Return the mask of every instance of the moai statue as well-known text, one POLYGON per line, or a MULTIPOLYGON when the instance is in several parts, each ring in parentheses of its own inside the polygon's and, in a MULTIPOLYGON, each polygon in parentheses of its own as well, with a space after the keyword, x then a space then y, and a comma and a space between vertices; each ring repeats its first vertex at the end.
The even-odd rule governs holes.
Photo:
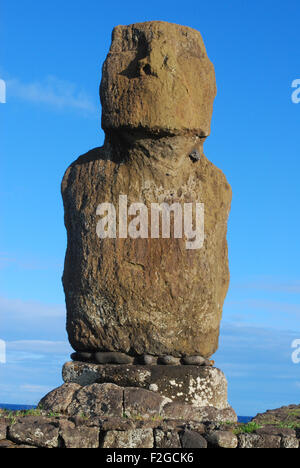
POLYGON ((163 364, 188 370, 188 366, 209 365, 208 359, 217 349, 222 309, 229 283, 228 255, 226 236, 231 199, 231 189, 223 173, 210 162, 203 153, 203 144, 210 131, 210 125, 216 89, 214 69, 209 59, 200 33, 190 28, 158 21, 115 27, 111 47, 103 67, 100 95, 102 106, 102 126, 105 133, 105 146, 92 150, 75 161, 66 171, 62 186, 68 242, 63 279, 67 309, 67 327, 70 343, 76 352, 74 360, 103 364, 163 364))

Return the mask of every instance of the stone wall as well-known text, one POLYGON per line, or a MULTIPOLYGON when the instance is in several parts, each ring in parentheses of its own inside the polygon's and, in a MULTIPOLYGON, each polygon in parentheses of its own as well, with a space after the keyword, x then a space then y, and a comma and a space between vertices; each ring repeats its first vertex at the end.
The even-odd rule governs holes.
POLYGON ((88 417, 83 414, 72 417, 37 410, 35 415, 0 412, 0 448, 86 448, 127 449, 154 448, 159 450, 168 449, 181 449, 185 450, 203 448, 299 448, 300 430, 267 426, 258 429, 252 433, 239 433, 241 425, 224 422, 215 422, 205 421, 157 419, 149 417, 148 419, 133 419, 122 417, 103 419, 88 417))

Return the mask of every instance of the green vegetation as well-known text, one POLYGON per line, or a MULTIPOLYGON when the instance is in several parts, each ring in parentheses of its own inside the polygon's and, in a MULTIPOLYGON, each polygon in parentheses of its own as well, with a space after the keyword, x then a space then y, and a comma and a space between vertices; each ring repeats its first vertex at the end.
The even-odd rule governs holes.
MULTIPOLYGON (((123 412, 123 418, 128 419, 139 421, 142 421, 149 418, 146 418, 144 418, 146 417, 139 413, 131 414, 130 416, 125 412, 123 412)), ((156 421, 162 421, 163 419, 163 417, 161 415, 157 414, 150 417, 149 419, 155 422, 156 421)))
POLYGON ((296 409, 289 410, 287 411, 288 417, 300 417, 300 408, 296 409))
POLYGON ((19 411, 18 414, 19 417, 32 416, 41 416, 42 414, 42 410, 40 409, 31 409, 29 410, 19 411))
POLYGON ((295 429, 300 428, 300 421, 296 422, 286 421, 281 422, 276 424, 275 425, 280 428, 284 428, 295 429))
POLYGON ((155 415, 151 418, 153 422, 157 421, 163 421, 163 417, 160 415, 155 415))
POLYGON ((139 421, 144 419, 142 415, 139 413, 134 413, 136 414, 132 414, 130 418, 130 419, 139 421))
POLYGON ((292 409, 287 409, 277 414, 267 414, 259 417, 258 422, 262 425, 266 426, 267 425, 271 425, 275 426, 279 428, 288 428, 293 429, 300 428, 300 408, 296 408, 292 409))
POLYGON ((234 430, 234 434, 238 435, 239 434, 245 433, 250 434, 254 432, 258 429, 263 427, 255 422, 250 422, 246 424, 241 424, 234 430))
POLYGON ((15 424, 17 419, 19 419, 28 416, 42 416, 50 418, 54 418, 59 417, 58 413, 42 411, 41 407, 36 409, 24 410, 19 410, 15 411, 3 409, 4 410, 0 410, 0 419, 4 418, 9 420, 11 424, 15 424))

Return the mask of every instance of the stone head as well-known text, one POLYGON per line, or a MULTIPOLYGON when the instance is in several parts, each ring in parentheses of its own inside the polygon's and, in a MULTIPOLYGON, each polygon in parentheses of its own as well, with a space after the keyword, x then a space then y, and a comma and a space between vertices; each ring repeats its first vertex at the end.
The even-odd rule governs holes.
POLYGON ((102 127, 107 132, 115 130, 139 130, 150 134, 167 135, 196 135, 203 137, 209 135, 213 106, 216 90, 214 67, 208 58, 202 38, 199 32, 191 28, 159 21, 155 21, 124 26, 118 26, 113 30, 111 47, 103 67, 102 79, 100 89, 100 94, 102 106, 102 127))

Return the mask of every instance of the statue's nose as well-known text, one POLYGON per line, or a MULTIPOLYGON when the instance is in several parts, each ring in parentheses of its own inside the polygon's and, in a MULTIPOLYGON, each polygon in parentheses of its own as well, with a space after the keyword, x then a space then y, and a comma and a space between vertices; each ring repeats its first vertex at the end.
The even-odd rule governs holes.
POLYGON ((148 50, 144 57, 138 60, 138 72, 139 76, 151 75, 156 77, 159 76, 161 71, 164 70, 172 73, 176 71, 176 52, 172 44, 162 43, 158 41, 152 41, 148 50))
POLYGON ((138 61, 138 71, 140 76, 148 75, 157 76, 158 76, 158 72, 161 67, 162 69, 163 63, 163 58, 158 48, 154 47, 153 46, 146 56, 138 61))
POLYGON ((139 60, 138 65, 138 71, 140 76, 149 75, 157 76, 157 73, 155 64, 151 58, 150 56, 149 56, 139 60))
POLYGON ((147 75, 154 75, 154 71, 150 61, 149 62, 148 58, 144 58, 144 59, 139 60, 138 65, 138 71, 140 76, 147 75))

